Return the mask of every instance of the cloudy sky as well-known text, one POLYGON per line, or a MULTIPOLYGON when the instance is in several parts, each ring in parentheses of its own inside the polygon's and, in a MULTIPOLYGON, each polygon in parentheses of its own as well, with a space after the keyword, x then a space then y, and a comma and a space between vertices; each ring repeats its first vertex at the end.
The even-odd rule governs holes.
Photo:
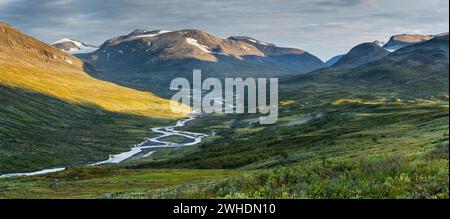
POLYGON ((90 44, 100 44, 109 38, 128 33, 137 28, 152 29, 167 29, 171 30, 191 28, 201 29, 219 37, 227 37, 233 35, 247 35, 282 46, 297 47, 312 53, 325 60, 335 55, 347 52, 350 48, 359 43, 376 40, 385 41, 392 35, 402 33, 436 34, 449 31, 449 0, 283 0, 229 0, 225 1, 213 0, 208 1, 198 0, 130 0, 126 1, 114 0, 105 1, 97 0, 0 0, 0 21, 7 22, 22 31, 48 43, 64 37, 78 39, 90 44))

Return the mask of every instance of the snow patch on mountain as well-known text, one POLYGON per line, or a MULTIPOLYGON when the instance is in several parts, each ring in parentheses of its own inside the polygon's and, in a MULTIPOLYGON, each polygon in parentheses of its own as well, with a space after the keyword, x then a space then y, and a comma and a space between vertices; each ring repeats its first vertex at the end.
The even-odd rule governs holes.
POLYGON ((383 47, 386 43, 385 42, 381 42, 381 41, 376 40, 374 41, 373 42, 373 43, 381 47, 383 47))
POLYGON ((205 53, 212 53, 209 49, 209 47, 199 44, 196 39, 190 38, 186 38, 186 42, 197 47, 205 53))
POLYGON ((267 46, 268 45, 270 44, 260 41, 250 38, 247 39, 250 41, 250 42, 259 44, 267 46))
POLYGON ((159 32, 150 34, 145 34, 134 36, 132 37, 135 38, 142 38, 153 37, 166 33, 172 32, 173 31, 165 30, 160 30, 159 32))
POLYGON ((387 51, 391 52, 395 52, 398 48, 389 47, 384 49, 388 50, 387 51))

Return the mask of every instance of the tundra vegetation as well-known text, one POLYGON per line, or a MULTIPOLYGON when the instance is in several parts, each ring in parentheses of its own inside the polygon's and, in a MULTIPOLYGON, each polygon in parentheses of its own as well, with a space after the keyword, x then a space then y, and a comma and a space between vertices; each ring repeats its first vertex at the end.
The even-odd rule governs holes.
POLYGON ((288 86, 283 88, 281 99, 290 104, 281 104, 279 121, 273 125, 259 125, 257 115, 228 115, 212 114, 198 119, 182 129, 210 134, 215 133, 198 145, 174 149, 164 149, 153 154, 144 160, 134 160, 120 164, 92 168, 86 167, 71 168, 67 171, 35 177, 11 179, 0 179, 0 197, 83 197, 146 198, 448 198, 448 96, 444 95, 428 99, 400 99, 398 95, 381 97, 380 95, 367 93, 353 98, 359 101, 345 101, 353 91, 349 88, 344 92, 339 92, 326 86, 318 86, 313 89, 299 91, 288 86), (127 185, 116 182, 116 178, 129 179, 127 185), (153 177, 155 173, 170 182, 153 177), (307 118, 305 123, 292 123, 307 118))

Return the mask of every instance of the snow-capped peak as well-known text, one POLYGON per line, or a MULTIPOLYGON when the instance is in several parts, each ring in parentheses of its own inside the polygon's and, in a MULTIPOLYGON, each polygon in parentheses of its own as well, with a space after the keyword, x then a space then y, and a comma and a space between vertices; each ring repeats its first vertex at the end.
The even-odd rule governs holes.
POLYGON ((75 44, 75 45, 79 47, 82 46, 83 43, 82 43, 79 41, 66 38, 62 38, 62 39, 56 41, 50 44, 52 45, 66 42, 71 42, 75 44))
POLYGON ((70 54, 81 53, 87 53, 95 51, 98 47, 90 45, 85 44, 80 41, 67 38, 63 38, 61 39, 56 41, 50 44, 53 46, 65 52, 72 53, 70 54))

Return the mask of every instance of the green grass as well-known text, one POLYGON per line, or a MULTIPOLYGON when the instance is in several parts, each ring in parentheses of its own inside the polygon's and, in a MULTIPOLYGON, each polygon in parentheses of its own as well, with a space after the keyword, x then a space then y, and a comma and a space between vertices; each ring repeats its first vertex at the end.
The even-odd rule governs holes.
POLYGON ((320 103, 319 107, 313 104, 303 107, 293 105, 289 108, 282 109, 280 120, 276 125, 269 126, 249 125, 245 118, 213 116, 201 119, 186 128, 190 130, 207 133, 211 131, 210 127, 215 127, 216 136, 200 145, 200 150, 184 156, 158 162, 144 162, 131 166, 130 168, 215 168, 244 168, 249 169, 266 168, 294 163, 308 159, 313 160, 323 157, 338 156, 354 157, 380 153, 413 152, 420 150, 435 136, 440 135, 448 129, 448 103, 440 102, 425 104, 413 102, 406 102, 402 103, 390 102, 374 105, 345 104, 333 106, 329 103, 320 103), (319 114, 304 124, 290 125, 296 120, 312 113, 319 114))
POLYGON ((280 117, 277 124, 268 126, 253 124, 255 118, 251 115, 235 116, 212 115, 195 121, 184 129, 199 132, 209 133, 213 128, 216 134, 200 145, 198 151, 158 161, 147 161, 124 166, 131 169, 138 168, 215 168, 252 170, 250 175, 229 177, 217 182, 188 183, 175 186, 166 186, 150 190, 119 193, 118 198, 448 198, 449 173, 448 150, 448 97, 440 96, 428 100, 418 99, 400 99, 394 92, 381 101, 385 94, 365 92, 360 90, 358 96, 350 89, 337 92, 334 87, 320 85, 314 94, 310 89, 283 94, 285 101, 292 100, 280 108, 280 117), (350 103, 331 104, 339 98, 359 98, 363 100, 350 103), (307 122, 297 122, 308 118, 307 122))
POLYGON ((187 142, 191 141, 191 140, 185 137, 181 136, 171 136, 167 137, 161 138, 158 140, 169 142, 178 143, 182 143, 187 141, 187 142))
POLYGON ((114 197, 123 192, 137 191, 146 190, 163 186, 176 185, 184 183, 193 183, 203 181, 209 181, 228 176, 238 175, 238 171, 209 170, 132 170, 104 167, 85 167, 81 168, 74 168, 61 172, 40 176, 11 179, 0 179, 0 198, 99 198, 114 197))
POLYGON ((150 190, 129 192, 117 194, 117 198, 315 198, 339 199, 346 198, 354 199, 365 198, 379 198, 383 199, 390 198, 449 198, 448 141, 438 147, 445 147, 446 153, 442 153, 441 149, 431 150, 424 153, 417 153, 406 156, 400 155, 386 155, 366 158, 350 159, 341 157, 331 158, 298 164, 294 166, 260 170, 246 176, 230 177, 220 181, 196 183, 190 183, 174 186, 168 186, 150 190), (448 159, 440 158, 445 155, 448 159))
MULTIPOLYGON (((85 167, 39 177, 0 180, 0 196, 9 197, 97 198, 109 193, 112 198, 448 198, 449 173, 448 150, 449 106, 448 95, 439 95, 428 98, 407 98, 401 93, 372 91, 369 86, 342 87, 331 84, 307 84, 300 87, 283 86, 280 99, 285 103, 280 108, 278 123, 273 125, 259 125, 254 122, 259 118, 254 115, 210 115, 195 120, 181 129, 211 135, 198 145, 184 148, 159 150, 146 159, 93 169, 85 167)), ((117 124, 128 124, 132 133, 139 133, 138 117, 134 120, 127 116, 126 120, 94 129, 114 130, 117 124)), ((107 118, 118 119, 118 115, 107 118)))
POLYGON ((156 151, 151 155, 148 158, 148 159, 153 160, 164 160, 171 159, 177 157, 182 157, 188 154, 196 152, 200 150, 198 146, 196 145, 192 145, 194 146, 186 146, 178 148, 163 148, 156 151))

